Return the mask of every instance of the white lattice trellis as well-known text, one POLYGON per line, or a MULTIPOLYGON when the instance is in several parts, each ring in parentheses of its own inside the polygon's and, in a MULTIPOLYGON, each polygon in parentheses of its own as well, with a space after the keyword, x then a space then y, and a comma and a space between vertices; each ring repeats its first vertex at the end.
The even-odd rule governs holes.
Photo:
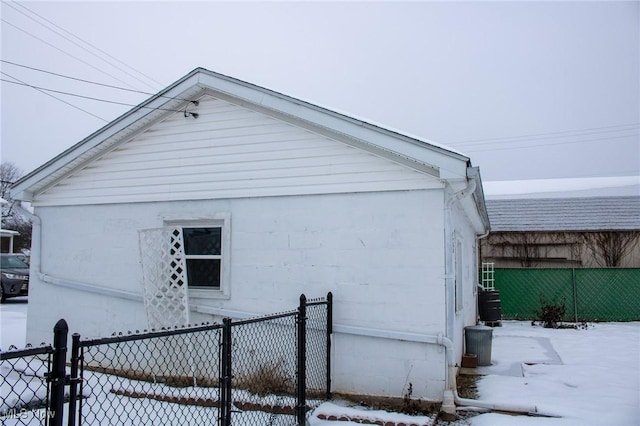
POLYGON ((486 263, 482 262, 482 276, 481 285, 483 290, 488 291, 495 291, 495 278, 494 263, 486 263))
POLYGON ((171 227, 139 230, 139 241, 142 263, 144 287, 144 302, 147 313, 148 325, 150 329, 160 329, 164 327, 171 327, 189 325, 189 311, 183 237, 181 228, 171 227))

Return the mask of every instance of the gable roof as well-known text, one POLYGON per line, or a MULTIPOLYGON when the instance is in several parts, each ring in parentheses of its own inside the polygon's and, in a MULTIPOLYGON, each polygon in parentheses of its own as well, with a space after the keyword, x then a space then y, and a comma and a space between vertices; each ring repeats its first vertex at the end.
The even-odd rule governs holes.
POLYGON ((165 89, 98 130, 18 181, 12 187, 13 199, 31 201, 35 195, 124 141, 129 140, 170 114, 184 110, 185 116, 197 110, 194 100, 205 94, 237 104, 271 116, 384 157, 440 179, 462 180, 467 178, 467 169, 470 165, 469 157, 439 145, 395 132, 367 122, 335 112, 271 90, 201 68, 197 68, 165 89))
POLYGON ((521 232, 534 231, 591 231, 614 230, 640 230, 640 196, 625 196, 621 197, 556 198, 542 199, 515 199, 487 200, 486 204, 492 231, 496 232, 505 231, 521 232))

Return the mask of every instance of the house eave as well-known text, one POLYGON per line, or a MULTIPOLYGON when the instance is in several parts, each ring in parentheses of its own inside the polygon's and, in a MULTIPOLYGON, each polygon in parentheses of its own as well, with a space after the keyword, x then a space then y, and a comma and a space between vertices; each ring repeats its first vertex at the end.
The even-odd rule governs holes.
POLYGON ((466 178, 466 170, 469 158, 461 154, 403 134, 258 86, 198 67, 168 87, 96 131, 13 184, 11 191, 13 199, 31 202, 39 193, 124 141, 129 140, 172 112, 183 110, 189 103, 206 93, 271 115, 280 119, 373 153, 444 180, 466 178))
POLYGON ((173 84, 94 132, 88 136, 13 184, 11 189, 12 197, 17 200, 32 202, 34 195, 56 182, 102 153, 110 149, 121 141, 132 137, 172 112, 183 109, 188 104, 189 100, 199 96, 205 91, 196 85, 197 69, 173 84))

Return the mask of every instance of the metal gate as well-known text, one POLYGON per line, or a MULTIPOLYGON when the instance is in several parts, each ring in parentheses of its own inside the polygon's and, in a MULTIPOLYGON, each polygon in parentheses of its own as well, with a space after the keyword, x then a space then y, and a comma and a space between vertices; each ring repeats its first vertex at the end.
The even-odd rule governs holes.
POLYGON ((225 318, 222 323, 120 334, 101 339, 83 340, 79 334, 73 334, 70 361, 67 367, 67 347, 68 327, 63 319, 54 326, 54 345, 39 348, 1 353, 2 371, 15 369, 15 363, 26 363, 27 357, 40 356, 38 367, 42 371, 38 405, 28 405, 33 401, 23 392, 16 405, 3 394, 0 403, 14 411, 4 410, 0 415, 3 425, 32 424, 35 414, 43 419, 40 424, 60 426, 92 425, 192 425, 215 424, 222 426, 239 425, 304 425, 309 411, 331 396, 330 359, 332 324, 332 296, 330 292, 326 298, 308 300, 301 294, 298 309, 287 312, 238 321, 225 318), (21 423, 18 413, 33 413, 29 420, 21 423))

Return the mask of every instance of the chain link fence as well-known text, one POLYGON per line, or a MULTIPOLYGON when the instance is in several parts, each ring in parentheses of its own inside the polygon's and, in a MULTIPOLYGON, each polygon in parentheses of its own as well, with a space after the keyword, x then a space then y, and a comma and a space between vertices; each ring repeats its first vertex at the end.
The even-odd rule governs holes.
POLYGON ((214 324, 200 327, 185 328, 140 334, 120 335, 104 339, 80 341, 78 334, 74 336, 74 347, 79 347, 80 370, 80 391, 83 396, 78 402, 79 424, 96 425, 186 425, 218 424, 221 324, 214 324))
POLYGON ((232 361, 232 400, 236 411, 232 413, 233 425, 257 425, 296 424, 297 388, 297 330, 298 312, 291 312, 274 316, 266 320, 262 319, 242 321, 231 323, 232 361))
POLYGON ((305 425, 308 412, 330 396, 330 345, 332 297, 330 292, 326 298, 309 300, 302 294, 298 309, 278 314, 237 321, 225 318, 222 323, 157 331, 120 334, 101 339, 83 340, 79 334, 72 335, 71 362, 67 363, 67 323, 61 319, 54 328, 54 345, 1 353, 2 403, 0 410, 1 425, 88 425, 92 426, 115 425, 199 425, 246 426, 305 425))
POLYGON ((502 318, 507 319, 537 319, 536 311, 541 308, 541 299, 551 303, 565 303, 565 321, 640 321, 640 305, 637 298, 640 293, 640 269, 636 268, 533 269, 495 269, 495 288, 499 290, 502 307, 502 318))
POLYGON ((0 352, 0 422, 3 426, 24 425, 47 425, 50 417, 50 387, 47 379, 50 369, 53 350, 51 345, 37 347, 30 347, 20 350, 12 346, 7 352, 0 352))
POLYGON ((322 402, 322 400, 331 398, 330 360, 331 344, 330 336, 332 332, 331 328, 332 324, 332 313, 331 309, 332 305, 325 300, 317 299, 308 302, 306 312, 306 369, 307 373, 306 380, 306 386, 307 396, 313 400, 306 400, 310 408, 314 408, 322 402))

